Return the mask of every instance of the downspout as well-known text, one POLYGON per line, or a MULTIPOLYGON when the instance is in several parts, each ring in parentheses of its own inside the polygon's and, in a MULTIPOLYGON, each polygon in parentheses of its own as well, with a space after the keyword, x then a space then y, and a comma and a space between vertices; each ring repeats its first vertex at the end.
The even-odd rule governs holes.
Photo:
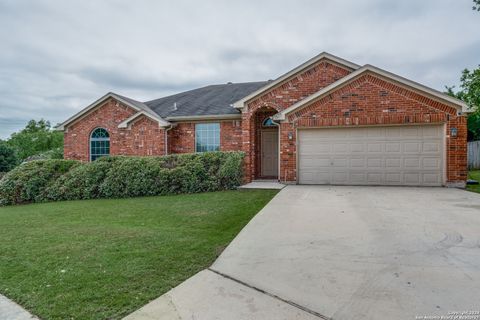
POLYGON ((165 147, 165 155, 168 155, 168 131, 172 129, 174 127, 172 123, 169 127, 164 130, 165 134, 165 142, 164 142, 165 144, 164 149, 165 147))
POLYGON ((280 183, 281 181, 281 166, 280 168, 281 161, 280 157, 281 151, 281 136, 280 132, 281 128, 280 123, 275 122, 275 121, 272 116, 270 118, 275 126, 277 126, 278 130, 278 159, 277 178, 280 183))

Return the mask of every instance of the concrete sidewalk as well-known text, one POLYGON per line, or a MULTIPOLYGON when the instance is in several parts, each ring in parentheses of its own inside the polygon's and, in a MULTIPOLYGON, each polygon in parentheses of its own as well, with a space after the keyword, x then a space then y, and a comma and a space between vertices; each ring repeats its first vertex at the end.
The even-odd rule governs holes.
POLYGON ((184 319, 227 320, 252 320, 256 319, 269 320, 319 320, 315 316, 276 298, 263 293, 209 270, 203 270, 175 288, 123 319, 126 320, 179 320, 184 319))
POLYGON ((11 300, 0 294, 0 319, 3 320, 38 320, 38 318, 32 315, 27 311, 17 304, 11 300))

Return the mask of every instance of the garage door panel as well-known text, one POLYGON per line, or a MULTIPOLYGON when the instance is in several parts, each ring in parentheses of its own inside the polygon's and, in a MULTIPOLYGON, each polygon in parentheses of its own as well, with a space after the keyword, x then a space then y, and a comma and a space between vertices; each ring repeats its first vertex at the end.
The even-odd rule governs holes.
POLYGON ((383 184, 384 178, 384 173, 380 172, 368 172, 367 175, 367 183, 370 184, 378 185, 379 184, 383 184))
POLYGON ((361 153, 365 152, 366 148, 364 143, 351 143, 350 146, 350 151, 353 153, 361 153))
POLYGON ((421 145, 422 145, 421 141, 417 141, 413 142, 406 142, 403 144, 404 148, 403 147, 404 153, 420 153, 421 149, 421 145))
POLYGON ((436 185, 440 183, 441 183, 441 176, 437 173, 424 173, 423 176, 423 183, 427 184, 436 185))
POLYGON ((349 143, 335 143, 333 146, 333 151, 335 154, 342 153, 349 153, 350 147, 349 143))
POLYGON ((390 153, 400 153, 401 151, 401 143, 397 142, 386 142, 385 147, 385 152, 390 153))
POLYGON ((379 153, 383 152, 383 148, 384 144, 379 142, 375 142, 371 143, 368 143, 367 146, 367 151, 370 153, 379 153))
POLYGON ((388 169, 398 169, 402 167, 401 164, 402 164, 401 159, 402 158, 389 158, 385 159, 385 168, 388 169))
POLYGON ((326 158, 312 156, 310 157, 306 157, 301 159, 300 162, 300 167, 307 169, 310 168, 320 168, 324 167, 325 168, 329 168, 331 164, 331 160, 330 157, 326 158))
POLYGON ((349 179, 349 175, 348 171, 335 171, 334 170, 332 179, 335 185, 336 184, 344 184, 348 183, 349 179))
POLYGON ((421 130, 423 129, 417 126, 412 126, 410 127, 402 127, 402 135, 403 137, 416 138, 421 136, 421 130))
POLYGON ((349 158, 345 157, 336 157, 332 159, 331 166, 335 168, 348 168, 349 158))
POLYGON ((422 145, 422 152, 425 153, 438 153, 441 148, 441 146, 439 142, 424 142, 422 145))
POLYGON ((422 166, 424 169, 439 170, 441 169, 441 163, 440 159, 436 158, 426 158, 426 157, 422 159, 422 166))
POLYGON ((366 172, 351 172, 350 175, 350 180, 351 184, 355 184, 362 185, 367 184, 366 181, 366 172))
POLYGON ((404 161, 404 168, 409 169, 407 170, 416 169, 420 169, 420 158, 405 158, 404 161))
POLYGON ((443 126, 433 125, 431 126, 406 126, 326 129, 299 130, 298 138, 299 166, 299 182, 307 184, 336 184, 369 185, 425 185, 432 186, 441 185, 443 180, 443 126))
POLYGON ((422 126, 422 134, 424 138, 436 138, 440 136, 442 136, 442 131, 441 133, 442 127, 440 126, 422 126))
POLYGON ((303 184, 331 184, 331 175, 330 171, 325 172, 317 171, 303 171, 305 172, 301 172, 299 176, 302 181, 303 184))
POLYGON ((332 145, 328 143, 324 143, 312 141, 308 141, 303 144, 302 147, 309 150, 309 154, 318 154, 320 155, 325 154, 329 154, 331 151, 332 145))
POLYGON ((353 169, 357 169, 361 168, 362 169, 366 167, 366 159, 364 158, 351 158, 350 161, 350 167, 353 169))
POLYGON ((401 185, 402 183, 402 174, 398 172, 386 172, 385 175, 385 183, 388 184, 397 185, 401 185))

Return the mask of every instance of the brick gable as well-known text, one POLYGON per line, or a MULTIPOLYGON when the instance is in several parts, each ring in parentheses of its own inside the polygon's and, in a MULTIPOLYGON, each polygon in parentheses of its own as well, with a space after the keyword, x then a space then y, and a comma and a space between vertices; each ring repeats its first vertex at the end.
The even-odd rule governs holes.
POLYGON ((273 107, 279 111, 283 110, 336 81, 351 73, 351 69, 332 63, 325 59, 318 63, 299 73, 291 77, 282 83, 272 88, 258 97, 247 103, 248 111, 253 111, 259 107, 267 105, 273 107))
POLYGON ((110 138, 110 151, 112 155, 164 155, 164 130, 158 127, 158 123, 144 116, 140 117, 133 122, 128 129, 119 129, 117 125, 137 112, 136 110, 119 102, 111 98, 91 111, 80 119, 67 126, 64 135, 64 155, 66 159, 74 159, 84 161, 89 161, 89 144, 91 132, 96 128, 100 127, 104 128, 109 132, 110 138))
MULTIPOLYGON (((332 62, 326 59, 322 59, 317 63, 313 65, 293 76, 247 103, 246 108, 242 111, 243 141, 243 150, 246 155, 245 160, 246 180, 249 181, 256 178, 256 172, 259 167, 257 153, 259 149, 256 142, 258 136, 255 132, 254 116, 257 110, 268 107, 274 109, 279 112, 336 81, 351 73, 351 69, 332 62)), ((280 158, 285 158, 281 153, 280 158)), ((288 146, 291 142, 285 142, 288 146)))

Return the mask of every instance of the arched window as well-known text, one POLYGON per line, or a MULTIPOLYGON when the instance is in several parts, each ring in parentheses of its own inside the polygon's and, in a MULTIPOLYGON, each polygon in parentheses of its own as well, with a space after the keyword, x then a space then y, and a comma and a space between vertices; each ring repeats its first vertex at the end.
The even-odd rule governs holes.
POLYGON ((265 127, 274 127, 276 126, 271 118, 272 117, 268 117, 263 121, 262 126, 265 127))
POLYGON ((102 128, 98 128, 93 130, 90 137, 90 161, 94 161, 99 158, 104 156, 108 156, 110 153, 110 142, 109 135, 106 129, 102 128))

